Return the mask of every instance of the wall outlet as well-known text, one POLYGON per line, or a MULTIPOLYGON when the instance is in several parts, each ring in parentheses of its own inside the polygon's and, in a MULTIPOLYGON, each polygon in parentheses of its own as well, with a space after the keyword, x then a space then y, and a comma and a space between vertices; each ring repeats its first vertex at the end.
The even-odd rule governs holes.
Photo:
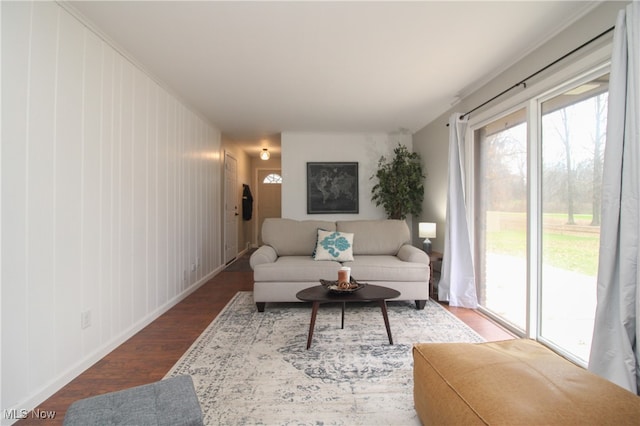
POLYGON ((191 266, 191 272, 195 272, 196 270, 196 265, 194 262, 191 266))
POLYGON ((81 329, 85 329, 91 326, 91 311, 89 310, 81 313, 81 329))

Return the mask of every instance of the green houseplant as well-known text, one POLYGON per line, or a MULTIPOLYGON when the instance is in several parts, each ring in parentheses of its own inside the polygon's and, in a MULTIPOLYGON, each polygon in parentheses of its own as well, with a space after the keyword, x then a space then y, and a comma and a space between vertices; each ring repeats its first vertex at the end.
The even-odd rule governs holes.
POLYGON ((383 155, 378 162, 378 169, 371 179, 377 179, 377 183, 372 187, 372 201, 378 206, 382 205, 386 212, 389 219, 398 219, 405 220, 408 214, 417 215, 421 213, 424 196, 424 177, 420 155, 414 152, 409 152, 406 146, 399 144, 394 150, 394 157, 388 161, 383 155))

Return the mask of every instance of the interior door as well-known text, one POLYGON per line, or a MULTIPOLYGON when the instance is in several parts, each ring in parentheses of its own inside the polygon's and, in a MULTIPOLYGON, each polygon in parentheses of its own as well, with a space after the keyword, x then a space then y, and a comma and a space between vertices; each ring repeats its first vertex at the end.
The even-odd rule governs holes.
POLYGON ((237 160, 226 152, 225 154, 225 185, 224 189, 225 203, 225 216, 224 239, 224 258, 225 264, 231 262, 236 256, 238 252, 237 239, 238 223, 239 211, 238 213, 237 186, 237 160))
POLYGON ((261 231, 263 222, 265 218, 277 218, 281 217, 281 171, 278 169, 266 169, 258 171, 257 215, 258 229, 258 243, 262 246, 261 231))

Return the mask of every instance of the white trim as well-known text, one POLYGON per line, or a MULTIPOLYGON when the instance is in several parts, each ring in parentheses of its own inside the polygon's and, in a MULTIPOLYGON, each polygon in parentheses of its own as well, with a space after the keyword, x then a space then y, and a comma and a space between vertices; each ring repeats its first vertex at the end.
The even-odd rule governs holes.
POLYGON ((547 91, 542 93, 535 98, 539 103, 545 102, 571 89, 571 88, 579 86, 592 80, 596 77, 609 73, 610 67, 610 61, 605 61, 605 62, 598 64, 589 70, 578 75, 562 84, 558 85, 547 91))
POLYGON ((542 145, 539 139, 542 133, 541 108, 540 102, 534 98, 528 102, 527 111, 527 132, 528 136, 527 147, 527 267, 527 281, 526 328, 525 333, 527 337, 535 339, 541 328, 540 317, 541 307, 541 288, 540 281, 542 274, 542 265, 539 261, 542 257, 541 249, 542 237, 538 230, 542 229, 542 217, 540 213, 542 204, 542 192, 533 188, 542 188, 542 164, 540 160, 542 155, 542 145), (533 305, 537 309, 532 309, 533 305))

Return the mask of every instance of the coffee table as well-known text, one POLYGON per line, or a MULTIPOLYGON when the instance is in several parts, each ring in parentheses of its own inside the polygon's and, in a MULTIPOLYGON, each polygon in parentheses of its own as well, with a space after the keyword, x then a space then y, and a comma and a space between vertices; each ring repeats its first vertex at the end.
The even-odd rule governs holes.
POLYGON ((355 292, 335 293, 331 292, 322 285, 311 287, 298 292, 296 296, 300 301, 312 302, 312 311, 307 343, 306 349, 308 350, 311 345, 319 305, 323 303, 338 302, 342 302, 342 315, 341 328, 344 329, 344 313, 346 303, 353 302, 377 302, 381 309, 385 324, 390 345, 393 345, 392 336, 389 323, 386 304, 386 300, 395 298, 400 296, 400 292, 386 287, 368 284, 363 288, 355 292))

